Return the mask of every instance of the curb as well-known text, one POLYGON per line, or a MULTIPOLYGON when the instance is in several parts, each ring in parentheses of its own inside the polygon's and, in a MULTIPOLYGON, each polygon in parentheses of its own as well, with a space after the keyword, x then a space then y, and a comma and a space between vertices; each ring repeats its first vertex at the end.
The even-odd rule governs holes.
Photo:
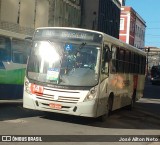
POLYGON ((13 104, 19 103, 23 103, 23 99, 19 99, 17 100, 0 100, 0 104, 8 104, 15 103, 13 104))

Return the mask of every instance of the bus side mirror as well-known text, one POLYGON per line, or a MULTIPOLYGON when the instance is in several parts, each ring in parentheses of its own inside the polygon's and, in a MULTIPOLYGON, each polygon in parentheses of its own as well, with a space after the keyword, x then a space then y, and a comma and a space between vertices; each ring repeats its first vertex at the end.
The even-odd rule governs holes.
POLYGON ((108 45, 104 45, 105 55, 105 61, 108 62, 110 61, 112 57, 112 53, 108 45))
POLYGON ((111 60, 112 54, 108 46, 105 46, 104 48, 102 60, 102 71, 101 69, 102 74, 108 75, 109 73, 109 67, 108 62, 111 60))
POLYGON ((112 53, 109 48, 106 48, 106 52, 105 56, 106 62, 109 62, 110 61, 112 57, 112 53))

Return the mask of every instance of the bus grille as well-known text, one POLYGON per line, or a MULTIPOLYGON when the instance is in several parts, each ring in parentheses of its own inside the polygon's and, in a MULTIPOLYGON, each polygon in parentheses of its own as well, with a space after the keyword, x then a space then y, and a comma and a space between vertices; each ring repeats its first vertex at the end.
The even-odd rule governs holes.
POLYGON ((41 96, 37 94, 36 97, 37 99, 41 100, 52 101, 56 102, 69 103, 77 103, 80 99, 80 95, 79 97, 80 93, 78 92, 72 91, 56 90, 49 88, 44 88, 44 94, 41 96), (54 94, 59 94, 57 95, 54 94))

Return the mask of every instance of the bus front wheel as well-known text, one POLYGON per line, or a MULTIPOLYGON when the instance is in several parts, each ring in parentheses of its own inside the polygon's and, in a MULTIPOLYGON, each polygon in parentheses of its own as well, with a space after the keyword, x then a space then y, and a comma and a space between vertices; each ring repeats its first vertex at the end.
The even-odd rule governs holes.
POLYGON ((113 95, 109 97, 107 102, 105 110, 106 110, 106 113, 103 115, 99 117, 99 120, 102 122, 106 121, 107 118, 111 115, 113 103, 113 95))

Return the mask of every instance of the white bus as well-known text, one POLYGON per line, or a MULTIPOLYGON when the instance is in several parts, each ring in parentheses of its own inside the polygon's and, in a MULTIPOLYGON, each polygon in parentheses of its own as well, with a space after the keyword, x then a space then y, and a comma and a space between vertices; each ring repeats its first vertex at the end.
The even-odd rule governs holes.
POLYGON ((109 112, 128 105, 132 107, 135 101, 143 96, 145 74, 146 56, 144 52, 117 39, 103 33, 96 31, 76 28, 54 27, 48 27, 44 28, 40 28, 36 29, 33 38, 33 47, 28 61, 24 86, 23 103, 24 108, 60 113, 89 117, 96 117, 105 118, 109 112))
POLYGON ((29 47, 31 47, 30 42, 25 40, 25 37, 26 39, 27 35, 20 34, 13 32, 0 29, 0 101, 3 100, 9 100, 22 99, 23 97, 23 88, 25 72, 27 60, 29 53, 29 47))

